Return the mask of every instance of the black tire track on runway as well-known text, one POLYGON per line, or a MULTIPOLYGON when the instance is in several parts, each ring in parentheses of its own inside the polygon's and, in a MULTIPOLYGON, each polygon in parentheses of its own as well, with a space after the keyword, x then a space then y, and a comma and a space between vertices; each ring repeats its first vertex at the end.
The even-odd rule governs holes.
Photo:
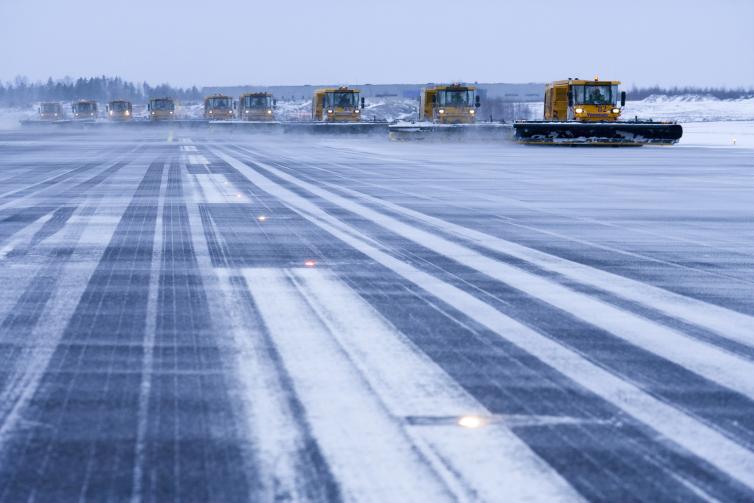
POLYGON ((143 344, 155 225, 163 162, 155 161, 149 167, 116 229, 75 310, 50 361, 42 381, 25 415, 35 426, 19 432, 10 440, 5 459, 14 461, 0 466, 0 486, 4 489, 0 500, 12 502, 32 499, 43 501, 67 501, 78 491, 83 499, 96 500, 119 499, 131 490, 139 394, 142 370, 143 344))
MULTIPOLYGON (((490 331, 357 252, 345 253, 347 246, 323 231, 311 229, 312 225, 297 230, 316 243, 323 260, 346 282, 481 403, 495 414, 510 414, 567 416, 585 419, 585 424, 517 427, 513 431, 585 496, 594 501, 669 500, 695 501, 700 497, 678 478, 690 481, 722 500, 754 496, 747 488, 702 460, 666 441, 659 441, 654 431, 490 331)), ((536 331, 554 327, 547 335, 556 336, 563 330, 576 339, 584 328, 592 335, 587 346, 594 346, 602 336, 593 327, 580 325, 569 315, 510 289, 475 272, 465 271, 451 261, 398 238, 388 239, 381 230, 380 241, 390 242, 403 252, 412 251, 417 257, 409 262, 478 297, 524 323, 532 322, 536 331), (495 294, 480 294, 479 287, 495 294), (494 298, 503 299, 509 303, 493 302, 494 298), (461 282, 456 276, 462 273, 465 279, 461 282)), ((336 217, 365 232, 373 225, 279 179, 247 159, 252 168, 288 189, 301 194, 336 217)), ((273 214, 291 211, 246 180, 243 188, 272 207, 273 214)), ((603 344, 596 344, 601 356, 611 356, 603 344)))
POLYGON ((143 484, 143 501, 247 501, 260 484, 257 473, 245 473, 240 445, 245 441, 240 431, 229 391, 227 371, 212 324, 208 302, 192 241, 187 208, 184 202, 180 167, 173 163, 169 169, 163 211, 163 243, 157 306, 157 318, 152 381, 147 418, 145 469, 143 484))

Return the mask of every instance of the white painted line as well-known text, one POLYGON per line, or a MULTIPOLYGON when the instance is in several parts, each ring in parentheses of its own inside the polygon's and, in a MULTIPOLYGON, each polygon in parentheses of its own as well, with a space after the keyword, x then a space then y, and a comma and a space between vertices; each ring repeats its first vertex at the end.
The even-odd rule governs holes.
POLYGON ((399 423, 389 416, 366 382, 349 361, 339 346, 283 270, 258 268, 243 271, 250 290, 304 407, 312 431, 347 501, 360 499, 367 495, 374 501, 430 501, 435 502, 456 500, 445 489, 444 485, 415 450, 399 423))
POLYGON ((180 150, 184 152, 197 152, 197 147, 192 145, 182 145, 181 147, 180 145, 180 150))
POLYGON ((561 309, 586 322, 603 329, 633 344, 673 362, 714 382, 754 399, 754 380, 745 377, 754 375, 754 362, 731 353, 715 345, 693 337, 537 275, 486 256, 469 248, 413 226, 304 181, 299 180, 278 169, 258 161, 257 163, 277 176, 337 205, 370 220, 386 229, 521 291, 561 309))
POLYGON ((338 187, 352 195, 427 224, 456 236, 466 239, 490 250, 507 254, 586 285, 591 286, 657 310, 683 321, 703 327, 731 340, 754 347, 754 317, 672 292, 638 281, 549 254, 443 220, 361 193, 342 187, 338 187))
POLYGON ((250 204, 250 200, 246 193, 239 189, 222 174, 195 174, 194 178, 201 188, 204 194, 204 198, 207 203, 240 204, 250 204))
POLYGON ((210 163, 209 162, 204 155, 199 154, 197 155, 188 155, 187 159, 187 163, 189 164, 202 165, 207 165, 210 163))
MULTIPOLYGON (((439 417, 487 416, 491 414, 402 334, 380 317, 370 305, 350 288, 323 269, 295 269, 290 272, 308 303, 394 417, 439 417)), ((501 422, 474 429, 464 428, 457 424, 411 425, 404 426, 414 443, 419 446, 449 487, 457 487, 454 492, 463 494, 463 488, 467 486, 474 489, 474 500, 493 501, 503 498, 508 501, 578 501, 580 497, 567 482, 501 422)))
POLYGON ((587 360, 580 355, 505 315, 479 299, 378 249, 371 244, 372 240, 354 228, 333 217, 308 200, 268 179, 242 162, 217 150, 217 154, 261 189, 277 198, 324 230, 486 327, 595 394, 608 401, 685 449, 710 463, 750 487, 754 489, 754 453, 710 427, 654 397, 587 360))

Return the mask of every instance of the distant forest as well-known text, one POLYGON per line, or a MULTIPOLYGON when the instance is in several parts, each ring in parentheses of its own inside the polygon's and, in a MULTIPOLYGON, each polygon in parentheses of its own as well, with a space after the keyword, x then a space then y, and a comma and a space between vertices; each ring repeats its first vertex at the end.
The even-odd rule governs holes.
POLYGON ((137 103, 146 102, 150 97, 161 96, 170 96, 175 97, 182 101, 201 101, 203 97, 199 89, 195 86, 191 88, 177 88, 167 84, 152 86, 145 82, 141 83, 128 82, 118 77, 102 77, 54 80, 50 78, 45 82, 30 83, 25 77, 18 77, 11 83, 0 83, 0 104, 7 106, 27 106, 38 101, 71 101, 81 99, 94 99, 102 102, 117 99, 124 99, 137 103))
POLYGON ((653 95, 661 95, 672 96, 689 95, 712 96, 719 99, 736 99, 741 98, 754 97, 754 88, 747 89, 743 88, 732 89, 712 87, 679 87, 665 88, 657 86, 651 87, 634 87, 626 92, 628 100, 641 100, 653 95))
MULTIPOLYGON (((167 84, 152 86, 146 82, 138 83, 126 81, 119 77, 100 77, 54 80, 50 78, 45 82, 30 82, 26 77, 18 77, 12 82, 4 83, 0 81, 0 105, 14 107, 28 106, 39 101, 71 101, 81 99, 94 99, 102 102, 117 99, 125 99, 137 103, 143 103, 153 96, 172 96, 184 102, 191 101, 201 101, 203 97, 200 89, 195 86, 188 88, 177 88, 167 84)), ((719 99, 733 99, 747 97, 754 97, 754 88, 746 89, 742 88, 734 89, 707 87, 678 87, 666 88, 656 86, 652 87, 635 87, 627 91, 629 100, 640 100, 653 95, 675 96, 692 94, 713 96, 719 99)), ((508 106, 500 103, 490 103, 488 115, 516 116, 522 111, 502 109, 508 106)))

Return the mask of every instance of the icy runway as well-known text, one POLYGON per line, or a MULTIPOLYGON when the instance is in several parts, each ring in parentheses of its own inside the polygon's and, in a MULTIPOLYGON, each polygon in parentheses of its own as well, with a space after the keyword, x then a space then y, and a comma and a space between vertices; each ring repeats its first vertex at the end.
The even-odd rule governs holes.
POLYGON ((0 139, 0 501, 219 501, 749 501, 754 494, 754 149, 681 145, 669 148, 613 149, 530 147, 507 144, 390 143, 387 139, 261 136, 153 130, 117 133, 4 132, 0 139))

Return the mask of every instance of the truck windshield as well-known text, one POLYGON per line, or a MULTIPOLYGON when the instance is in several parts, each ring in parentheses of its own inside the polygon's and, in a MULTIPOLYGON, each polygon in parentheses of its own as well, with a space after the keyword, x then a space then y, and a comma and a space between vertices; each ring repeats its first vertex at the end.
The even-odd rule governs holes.
POLYGON ((170 111, 174 110, 174 103, 170 100, 163 99, 161 100, 153 100, 151 106, 152 110, 166 110, 170 111))
POLYGON ((578 85, 573 87, 574 104, 591 105, 613 105, 616 103, 617 91, 617 86, 613 86, 608 84, 588 84, 586 85, 578 85))
POLYGON ((243 107, 250 108, 270 108, 271 102, 271 97, 267 96, 245 96, 243 102, 243 107))
POLYGON ((79 112, 89 112, 93 111, 93 104, 89 102, 82 102, 76 104, 76 110, 79 112))
POLYGON ((219 97, 215 98, 208 98, 208 108, 231 108, 231 98, 225 97, 219 97))
POLYGON ((359 94, 355 92, 333 92, 331 93, 327 93, 326 103, 328 107, 351 108, 357 108, 359 94))
POLYGON ((438 92, 439 102, 439 106, 464 106, 468 107, 473 106, 474 100, 474 91, 465 89, 461 90, 446 90, 438 92))
POLYGON ((59 105, 55 103, 45 103, 41 105, 41 109, 43 113, 57 113, 59 110, 59 105))
POLYGON ((112 102, 110 105, 110 109, 113 111, 118 112, 124 112, 128 110, 129 109, 128 104, 127 102, 117 101, 116 102, 112 102))

